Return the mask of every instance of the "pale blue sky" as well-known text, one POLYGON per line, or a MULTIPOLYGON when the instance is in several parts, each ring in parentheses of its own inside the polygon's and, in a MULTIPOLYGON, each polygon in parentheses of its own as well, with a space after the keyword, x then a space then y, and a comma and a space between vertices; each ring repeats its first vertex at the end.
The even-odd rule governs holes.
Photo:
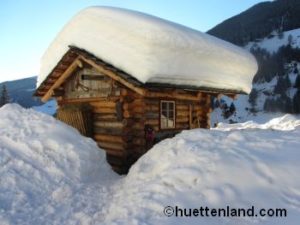
POLYGON ((261 0, 210 0, 206 1, 198 0, 0 0, 0 81, 12 80, 36 75, 39 73, 40 59, 50 43, 68 20, 78 12, 86 7, 96 5, 101 5, 114 6, 131 9, 147 13, 191 27, 204 32, 226 19, 239 13, 259 2, 264 2, 261 0))

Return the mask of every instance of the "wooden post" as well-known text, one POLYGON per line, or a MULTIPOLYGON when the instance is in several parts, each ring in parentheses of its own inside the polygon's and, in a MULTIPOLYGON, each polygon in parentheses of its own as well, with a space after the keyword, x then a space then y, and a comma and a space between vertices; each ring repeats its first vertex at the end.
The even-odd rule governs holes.
POLYGON ((192 121, 193 123, 192 118, 192 106, 193 105, 189 104, 189 128, 192 129, 193 127, 192 126, 193 124, 192 121))

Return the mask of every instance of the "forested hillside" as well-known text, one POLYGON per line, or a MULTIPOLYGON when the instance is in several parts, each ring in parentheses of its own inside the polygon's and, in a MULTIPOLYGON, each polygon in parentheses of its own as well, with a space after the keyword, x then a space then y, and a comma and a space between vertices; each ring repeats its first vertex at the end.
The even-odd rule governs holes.
POLYGON ((253 80, 253 87, 250 95, 248 101, 250 105, 249 112, 255 113, 260 111, 269 112, 300 113, 300 28, 300 0, 277 0, 270 2, 264 2, 254 6, 242 13, 227 20, 213 28, 208 33, 241 46, 249 50, 256 58, 259 66, 258 71, 253 80))
POLYGON ((26 108, 32 107, 33 106, 37 106, 42 104, 40 100, 33 98, 33 93, 35 89, 36 83, 36 77, 28 77, 30 78, 19 79, 21 80, 8 81, 1 83, 0 84, 0 88, 3 84, 6 86, 10 100, 10 102, 15 103, 17 103, 26 108))
POLYGON ((300 27, 300 0, 276 0, 274 1, 268 1, 255 5, 249 9, 225 21, 208 31, 209 34, 213 35, 238 45, 244 45, 251 41, 258 39, 263 38, 269 35, 274 31, 282 32, 298 28, 300 27))

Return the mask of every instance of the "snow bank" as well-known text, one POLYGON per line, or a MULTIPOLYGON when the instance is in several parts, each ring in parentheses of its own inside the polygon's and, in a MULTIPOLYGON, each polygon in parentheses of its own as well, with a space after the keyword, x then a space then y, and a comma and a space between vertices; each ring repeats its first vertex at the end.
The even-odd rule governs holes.
POLYGON ((109 213, 105 220, 106 224, 201 224, 205 225, 238 224, 248 225, 255 224, 267 224, 271 225, 282 224, 294 225, 298 224, 300 217, 300 182, 299 178, 300 142, 299 138, 300 130, 299 125, 300 121, 289 115, 272 121, 264 126, 265 130, 256 129, 246 130, 239 129, 249 127, 244 124, 237 125, 229 131, 219 130, 209 130, 199 129, 183 132, 172 139, 168 139, 158 144, 147 153, 133 166, 116 194, 108 211, 109 213), (287 218, 263 218, 259 217, 249 218, 230 218, 206 217, 186 218, 166 217, 163 213, 164 206, 177 206, 184 208, 195 208, 204 207, 223 208, 227 206, 241 208, 248 208, 254 205, 256 209, 266 208, 286 208, 288 212, 287 218), (270 130, 275 125, 283 130, 270 130))
POLYGON ((80 12, 66 25, 51 44, 43 56, 37 86, 39 86, 67 51, 69 44, 86 50, 107 62, 125 71, 144 83, 151 82, 186 85, 227 89, 250 92, 252 79, 257 70, 257 64, 253 56, 246 51, 229 43, 192 29, 156 17, 133 11, 108 7, 91 7, 80 12))
MULTIPOLYGON (((107 183, 116 176, 111 170, 107 163, 104 151, 100 150, 92 140, 81 136, 76 130, 62 123, 47 115, 36 112, 31 109, 24 109, 14 103, 3 106, 0 110, 0 219, 0 224, 9 224, 13 225, 20 224, 76 224, 80 219, 73 218, 78 211, 83 215, 89 210, 96 210, 92 204, 93 200, 89 199, 94 186, 97 186, 97 190, 93 194, 92 198, 98 197, 104 199, 100 196, 103 191, 103 185, 107 183)), ((100 208, 102 203, 97 203, 100 208)))
POLYGON ((135 225, 170 224, 174 225, 189 224, 217 225, 230 224, 298 225, 300 218, 300 182, 299 178, 300 142, 300 120, 290 115, 275 119, 264 125, 251 125, 252 130, 247 123, 210 130, 198 129, 182 132, 174 138, 165 140, 155 146, 134 165, 127 176, 121 178, 112 172, 105 160, 104 152, 98 149, 95 143, 90 139, 80 136, 76 130, 46 115, 11 104, 0 108, 0 225, 11 225, 48 224, 55 225, 130 224, 135 225), (205 206, 217 208, 230 207, 247 208, 253 206, 257 208, 285 208, 288 212, 287 218, 224 218, 210 217, 184 218, 166 217, 163 213, 164 206, 177 206, 184 208, 197 208, 205 206))

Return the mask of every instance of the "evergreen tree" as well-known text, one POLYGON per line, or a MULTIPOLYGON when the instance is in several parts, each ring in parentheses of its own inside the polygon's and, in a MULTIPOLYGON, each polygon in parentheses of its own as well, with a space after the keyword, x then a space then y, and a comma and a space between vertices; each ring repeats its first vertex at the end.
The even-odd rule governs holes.
POLYGON ((276 111, 276 107, 275 104, 276 104, 274 99, 272 98, 267 98, 264 104, 264 111, 269 112, 274 112, 276 111))
POLYGON ((289 96, 288 97, 286 93, 283 93, 280 97, 280 98, 278 102, 278 111, 285 113, 294 113, 294 109, 292 100, 289 96))
POLYGON ((298 90, 293 99, 293 106, 294 110, 293 108, 294 113, 295 113, 299 114, 300 112, 300 91, 298 90))
POLYGON ((5 84, 3 84, 2 87, 0 99, 0 107, 1 107, 6 104, 9 103, 9 97, 7 89, 5 84))
POLYGON ((233 114, 236 112, 236 108, 233 102, 232 102, 229 109, 230 113, 233 114))
POLYGON ((288 38, 288 45, 290 45, 291 46, 293 42, 293 37, 290 33, 289 35, 288 38))
POLYGON ((296 88, 300 89, 300 76, 298 73, 294 86, 294 88, 296 88))
POLYGON ((250 95, 249 96, 248 102, 250 103, 252 108, 255 108, 256 106, 256 100, 258 96, 258 92, 254 87, 251 91, 250 95))
POLYGON ((286 90, 290 87, 291 87, 291 83, 289 77, 287 76, 279 76, 278 81, 274 89, 274 93, 277 94, 281 94, 285 93, 286 90))

